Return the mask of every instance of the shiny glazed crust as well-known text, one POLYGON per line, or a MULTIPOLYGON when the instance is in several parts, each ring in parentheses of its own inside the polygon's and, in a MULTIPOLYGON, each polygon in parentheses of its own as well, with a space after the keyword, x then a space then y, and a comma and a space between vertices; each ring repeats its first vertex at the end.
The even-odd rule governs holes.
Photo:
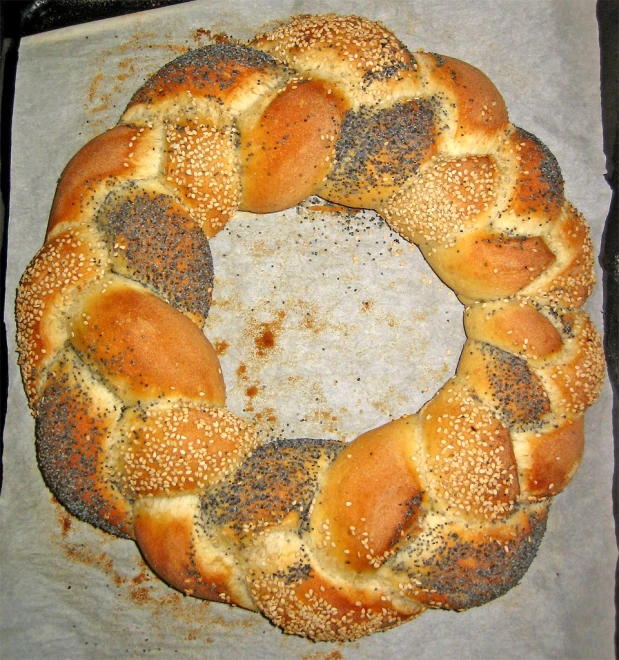
POLYGON ((185 594, 260 611, 286 632, 326 641, 350 640, 398 625, 432 607, 461 610, 488 602, 516 585, 532 562, 545 531, 548 504, 572 479, 584 452, 584 412, 598 397, 605 371, 600 338, 582 307, 594 286, 592 247, 586 221, 564 197, 561 172, 553 155, 537 138, 510 123, 502 97, 489 79, 469 64, 436 54, 412 53, 384 26, 361 17, 297 16, 246 44, 224 43, 189 52, 163 67, 133 96, 118 125, 85 145, 67 166, 56 190, 45 243, 21 279, 17 301, 19 359, 25 388, 36 423, 37 454, 45 482, 72 514, 110 533, 134 539, 155 573, 185 594), (373 209, 407 240, 417 244, 434 270, 462 301, 467 338, 456 373, 420 411, 366 432, 349 444, 317 439, 259 442, 254 426, 227 409, 224 380, 215 351, 201 330, 209 310, 214 278, 208 241, 240 210, 261 213, 292 207, 314 193, 336 204, 373 209))

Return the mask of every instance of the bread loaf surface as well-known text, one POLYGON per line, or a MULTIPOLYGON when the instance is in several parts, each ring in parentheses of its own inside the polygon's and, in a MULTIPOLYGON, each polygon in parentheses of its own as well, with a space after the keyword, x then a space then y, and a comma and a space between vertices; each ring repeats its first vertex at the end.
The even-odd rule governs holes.
POLYGON ((433 608, 460 610, 481 605, 505 593, 521 580, 541 544, 551 499, 568 485, 579 466, 584 448, 584 413, 599 395, 605 369, 600 337, 583 307, 594 286, 593 249, 586 220, 566 199, 558 161, 536 137, 510 123, 504 101, 492 82, 472 65, 441 55, 409 51, 388 28, 362 17, 299 15, 244 44, 231 41, 191 51, 164 66, 135 93, 117 125, 85 145, 66 166, 54 196, 45 243, 21 278, 16 305, 19 359, 26 394, 35 420, 37 455, 43 478, 58 500, 75 516, 112 534, 133 539, 155 573, 180 592, 261 612, 285 632, 323 641, 348 641, 395 626, 433 608), (417 245, 432 268, 463 303, 466 340, 456 372, 423 408, 364 433, 350 443, 315 438, 262 441, 253 422, 227 409, 225 383, 217 353, 201 329, 209 313, 214 279, 209 242, 238 212, 267 213, 295 206, 312 194, 347 207, 372 209, 406 240, 417 245))

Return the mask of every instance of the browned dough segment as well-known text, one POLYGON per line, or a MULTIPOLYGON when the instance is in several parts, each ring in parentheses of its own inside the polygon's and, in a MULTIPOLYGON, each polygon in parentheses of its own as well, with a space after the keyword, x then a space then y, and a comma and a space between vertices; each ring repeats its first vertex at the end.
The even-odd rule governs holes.
POLYGON ((73 353, 67 349, 49 372, 36 422, 37 456, 45 481, 58 499, 73 515, 111 533, 131 538, 133 536, 131 503, 123 495, 116 482, 115 468, 109 459, 111 445, 116 438, 116 428, 121 412, 121 404, 100 384, 93 379, 88 369, 78 361, 73 353))
POLYGON ((217 354, 210 343, 195 324, 158 298, 143 290, 114 280, 95 295, 86 298, 71 327, 72 343, 84 361, 90 363, 126 401, 135 404, 163 398, 176 399, 186 397, 202 400, 213 406, 223 406, 225 399, 225 387, 217 354))
POLYGON ((319 548, 323 548, 329 562, 356 572, 379 567, 403 545, 417 528, 419 517, 424 515, 422 504, 424 491, 410 456, 417 440, 415 418, 403 418, 361 435, 341 452, 330 468, 315 503, 311 520, 313 541, 319 548))

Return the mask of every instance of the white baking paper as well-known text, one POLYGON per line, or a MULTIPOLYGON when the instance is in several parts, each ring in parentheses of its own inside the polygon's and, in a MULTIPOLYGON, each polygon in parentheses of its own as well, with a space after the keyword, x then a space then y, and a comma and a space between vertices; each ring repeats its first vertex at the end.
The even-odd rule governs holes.
MULTIPOLYGON (((540 553, 520 585, 493 603, 464 613, 430 612, 399 628, 351 643, 315 643, 282 634, 258 614, 184 597, 162 583, 145 566, 132 542, 117 539, 70 518, 46 490, 35 461, 33 428, 16 364, 13 305, 18 278, 42 242, 55 185, 66 162, 84 143, 116 122, 134 90, 163 63, 223 32, 245 40, 266 24, 297 13, 355 13, 381 20, 413 50, 420 48, 464 59, 487 73, 505 97, 512 122, 539 136, 561 163, 568 198, 588 217, 597 251, 611 195, 605 182, 600 113, 597 27, 594 0, 432 0, 367 2, 312 0, 237 3, 208 0, 60 30, 23 39, 20 50, 13 121, 8 267, 5 318, 9 338, 10 386, 4 445, 4 482, 0 503, 1 610, 0 653, 1 658, 301 658, 308 660, 399 658, 612 658, 613 654, 615 546, 611 502, 613 460, 610 386, 587 415, 587 447, 582 466, 569 488, 555 499, 540 553)), ((231 410, 254 418, 262 433, 285 437, 318 437, 350 440, 360 433, 420 407, 454 371, 463 342, 462 306, 425 264, 418 251, 397 237, 372 212, 331 216, 314 211, 310 202, 274 217, 240 214, 212 243, 216 269, 215 302, 205 331, 220 353, 231 410)), ((603 320, 600 284, 586 307, 601 330, 603 320)))

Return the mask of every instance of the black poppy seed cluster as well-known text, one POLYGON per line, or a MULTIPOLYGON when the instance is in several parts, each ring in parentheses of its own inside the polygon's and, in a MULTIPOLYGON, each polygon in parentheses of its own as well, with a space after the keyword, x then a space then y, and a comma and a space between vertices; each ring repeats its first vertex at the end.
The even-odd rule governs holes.
POLYGON ((108 251, 112 256, 114 269, 155 290, 182 311, 195 313, 207 317, 213 286, 213 270, 211 253, 208 240, 198 224, 174 209, 175 198, 164 195, 141 192, 125 195, 111 192, 96 218, 107 243, 108 251), (200 267, 186 267, 187 263, 200 265, 200 267))
POLYGON ((315 493, 320 471, 328 465, 343 448, 340 442, 310 439, 289 439, 269 443, 255 449, 252 454, 226 482, 205 494, 201 503, 204 525, 225 525, 236 531, 242 540, 268 527, 280 525, 292 512, 301 521, 300 528, 308 526, 308 516, 315 493))
MULTIPOLYGON (((348 112, 342 126, 341 133, 335 145, 335 165, 326 179, 326 185, 344 196, 383 187, 400 188, 410 177, 411 173, 417 173, 420 164, 433 145, 435 132, 434 115, 431 101, 417 102, 399 103, 388 109, 377 109, 362 107, 356 112, 348 112)), ((375 206, 381 202, 377 198, 375 206)))
POLYGON ((525 170, 523 174, 528 177, 535 176, 543 185, 543 195, 538 190, 521 193, 521 199, 526 203, 536 212, 549 212, 551 205, 563 204, 564 180, 557 160, 545 144, 535 136, 521 128, 517 128, 514 138, 518 150, 527 142, 533 142, 541 154, 540 162, 536 163, 533 170, 525 170))
POLYGON ((150 104, 158 97, 166 97, 169 86, 202 88, 207 85, 224 90, 232 87, 244 70, 253 70, 264 71, 270 69, 276 69, 278 65, 275 59, 265 53, 233 44, 220 44, 200 49, 192 50, 169 63, 143 85, 133 97, 129 105, 140 104, 150 104), (235 65, 230 67, 231 61, 235 65))
POLYGON ((539 428, 542 418, 550 411, 550 404, 545 390, 541 384, 539 378, 532 372, 524 358, 514 355, 489 344, 481 344, 480 349, 489 382, 492 395, 496 402, 495 406, 508 426, 516 430, 522 430, 526 428, 539 428))
POLYGON ((529 566, 537 553, 546 530, 547 516, 545 511, 541 510, 525 524, 516 526, 512 536, 500 539, 489 545, 478 543, 473 537, 467 538, 448 529, 445 525, 438 523, 428 532, 420 535, 410 547, 401 554, 409 560, 396 563, 395 570, 401 580, 398 585, 401 594, 410 594, 428 601, 438 607, 445 607, 444 594, 449 593, 449 608, 456 610, 464 610, 470 607, 471 602, 481 604, 492 600, 516 586, 524 569, 529 566), (465 568, 469 562, 481 566, 473 575, 465 568), (441 566, 439 571, 429 571, 427 567, 434 566, 436 561, 441 566))

